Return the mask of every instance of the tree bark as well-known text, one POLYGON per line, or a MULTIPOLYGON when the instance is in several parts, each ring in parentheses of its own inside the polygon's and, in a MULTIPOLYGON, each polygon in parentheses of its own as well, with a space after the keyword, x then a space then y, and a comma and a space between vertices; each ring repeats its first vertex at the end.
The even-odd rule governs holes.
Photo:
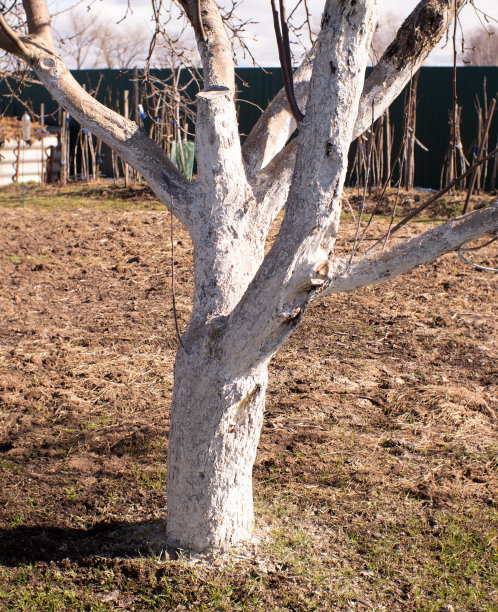
MULTIPOLYGON (((421 0, 400 28, 395 38, 365 81, 353 134, 353 140, 370 127, 372 120, 372 107, 374 111, 374 120, 378 119, 394 101, 423 63, 430 52, 443 36, 453 19, 455 2, 459 11, 469 0, 421 0)), ((283 88, 265 110, 244 143, 243 151, 249 176, 254 176, 269 163, 282 149, 297 127, 287 103, 283 88)), ((309 83, 314 65, 315 49, 312 49, 294 75, 296 98, 300 108, 305 108, 308 99, 309 83)), ((295 154, 295 148, 289 148, 289 155, 295 154)))
MULTIPOLYGON (((251 538, 254 525, 252 482, 252 471, 262 426, 267 382, 267 363, 262 363, 248 372, 241 374, 233 357, 221 347, 216 348, 228 357, 196 351, 189 354, 181 348, 177 355, 168 452, 167 517, 167 538, 170 545, 200 552, 211 552, 224 549, 251 538)), ((218 344, 208 340, 207 345, 218 344)))

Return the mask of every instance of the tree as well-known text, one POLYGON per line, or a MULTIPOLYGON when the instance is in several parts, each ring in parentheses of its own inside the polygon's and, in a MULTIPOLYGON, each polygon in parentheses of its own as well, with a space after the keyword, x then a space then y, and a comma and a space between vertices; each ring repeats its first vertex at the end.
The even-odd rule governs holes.
MULTIPOLYGON (((62 107, 139 171, 157 195, 187 228, 193 240, 195 287, 192 316, 177 352, 168 454, 167 517, 166 538, 170 544, 200 551, 221 550, 250 537, 253 527, 252 468, 262 425, 269 360, 295 329, 310 303, 330 293, 346 292, 388 279, 431 261, 468 241, 498 231, 498 207, 488 207, 453 220, 415 237, 358 259, 354 252, 345 260, 334 255, 334 245, 339 228, 340 205, 350 143, 391 104, 451 23, 454 1, 421 0, 365 82, 365 68, 376 21, 377 0, 326 0, 319 35, 314 46, 294 76, 297 104, 307 111, 295 138, 288 142, 297 127, 282 90, 269 105, 244 144, 240 144, 234 99, 234 66, 231 47, 216 0, 179 0, 196 34, 203 67, 204 88, 198 95, 196 131, 197 177, 191 184, 179 173, 160 148, 135 124, 97 102, 75 82, 61 59, 53 52, 49 13, 45 0, 24 0, 29 36, 17 37, 2 17, 0 39, 3 48, 24 59, 62 107), (277 239, 265 257, 265 240, 271 223, 284 207, 285 214, 277 239)), ((467 0, 455 0, 459 9, 467 0)))
POLYGON ((71 10, 68 15, 69 35, 63 37, 58 41, 61 51, 73 61, 75 69, 80 70, 85 67, 89 69, 95 68, 99 65, 100 55, 96 44, 100 34, 100 30, 103 24, 92 15, 86 12, 71 10))
POLYGON ((139 26, 128 28, 124 30, 107 25, 100 29, 99 35, 97 41, 101 63, 100 65, 110 69, 129 69, 135 66, 144 64, 146 60, 148 47, 147 43, 148 39, 147 33, 139 26))
POLYGON ((481 66, 498 66, 498 30, 494 28, 486 29, 482 28, 471 33, 469 39, 466 43, 468 47, 466 59, 470 65, 481 66))
POLYGON ((143 28, 131 25, 127 22, 119 27, 117 24, 107 23, 90 12, 73 9, 67 15, 66 34, 57 41, 59 50, 66 56, 71 59, 76 69, 104 67, 111 69, 127 69, 132 68, 138 64, 144 64, 147 56, 149 38, 143 28))
POLYGON ((373 64, 378 60, 395 37, 400 24, 400 18, 393 13, 389 13, 383 18, 382 23, 378 23, 375 30, 372 42, 371 53, 371 58, 373 64))

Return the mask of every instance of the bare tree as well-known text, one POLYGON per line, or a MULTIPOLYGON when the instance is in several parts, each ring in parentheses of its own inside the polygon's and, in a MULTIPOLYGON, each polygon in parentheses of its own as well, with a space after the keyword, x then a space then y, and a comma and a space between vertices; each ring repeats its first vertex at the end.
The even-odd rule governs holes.
POLYGON ((382 22, 377 24, 372 41, 371 52, 371 60, 375 63, 382 55, 394 38, 399 27, 401 19, 393 13, 388 13, 383 17, 382 22))
POLYGON ((115 24, 107 24, 100 28, 99 34, 96 42, 101 60, 101 67, 105 67, 111 69, 128 69, 137 66, 143 66, 147 57, 147 53, 148 41, 150 37, 143 27, 138 26, 127 26, 115 24))
POLYGON ((216 0, 179 0, 194 30, 202 61, 204 86, 198 95, 196 130, 197 178, 190 184, 175 168, 160 148, 133 122, 101 105, 78 85, 53 49, 49 14, 44 0, 24 0, 30 36, 18 37, 2 19, 1 46, 24 59, 56 99, 75 119, 102 139, 143 175, 156 194, 187 228, 193 240, 195 288, 191 321, 177 352, 168 454, 167 523, 165 539, 171 544, 200 551, 223 549, 251 537, 253 527, 252 468, 262 425, 269 361, 298 325, 309 305, 327 294, 344 292, 382 281, 425 264, 471 240, 498 231, 498 207, 488 207, 450 221, 409 240, 402 241, 360 258, 353 252, 344 260, 333 253, 339 226, 341 197, 350 143, 387 109, 446 31, 454 13, 454 1, 459 9, 467 0, 422 0, 405 22, 366 81, 365 68, 376 22, 377 0, 326 0, 317 42, 294 76, 297 102, 306 113, 296 138, 287 143, 297 127, 282 91, 274 98, 241 148, 236 117, 234 67, 231 45, 216 0), (265 257, 265 241, 271 223, 284 207, 285 214, 278 236, 265 257))
POLYGON ((479 66, 498 66, 498 29, 488 26, 487 29, 481 28, 471 33, 466 40, 466 44, 468 48, 466 54, 466 60, 470 65, 479 66))
POLYGON ((65 34, 57 40, 58 46, 62 54, 73 60, 74 69, 80 70, 84 68, 89 69, 95 68, 100 65, 101 54, 98 43, 103 25, 101 21, 89 12, 83 12, 80 10, 74 9, 68 13, 68 22, 65 34))
POLYGON ((142 27, 127 20, 121 23, 108 22, 97 16, 89 10, 83 11, 78 6, 67 12, 65 21, 60 24, 59 28, 62 34, 55 36, 58 50, 66 57, 75 69, 107 68, 112 69, 126 69, 145 64, 150 34, 142 27))

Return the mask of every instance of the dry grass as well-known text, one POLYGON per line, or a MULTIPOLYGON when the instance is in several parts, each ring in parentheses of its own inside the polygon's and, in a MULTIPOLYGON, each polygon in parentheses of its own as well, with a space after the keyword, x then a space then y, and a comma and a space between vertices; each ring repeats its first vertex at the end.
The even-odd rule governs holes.
MULTIPOLYGON (((104 206, 96 189, 81 210, 58 210, 56 189, 52 190, 50 208, 2 208, 0 321, 0 528, 0 610, 296 610, 420 612, 495 612, 498 608, 498 480, 496 334, 496 281, 493 275, 475 271, 453 255, 403 278, 346 296, 331 297, 311 308, 299 329, 272 362, 267 412, 255 469, 255 493, 260 545, 212 566, 183 559, 168 561, 155 544, 166 508, 165 462, 176 338, 171 314, 169 216, 148 199, 146 211, 94 210, 104 206)), ((192 247, 183 229, 175 228, 177 303, 182 330, 188 320, 192 290, 192 247)), ((353 228, 348 223, 339 250, 347 251, 353 228)), ((493 263, 497 255, 492 245, 478 256, 493 263)), ((418 233, 426 227, 416 223, 403 233, 418 233)), ((63 208, 71 202, 70 190, 61 194, 63 208)), ((382 231, 386 223, 379 220, 373 231, 382 231)), ((136 192, 130 205, 140 206, 136 192)))

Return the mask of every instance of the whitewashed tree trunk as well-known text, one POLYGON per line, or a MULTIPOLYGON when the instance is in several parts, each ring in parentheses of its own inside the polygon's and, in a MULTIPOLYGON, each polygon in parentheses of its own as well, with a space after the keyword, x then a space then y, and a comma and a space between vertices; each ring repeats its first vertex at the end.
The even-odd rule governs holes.
POLYGON ((267 363, 243 374, 237 373, 236 362, 223 363, 222 359, 196 352, 190 356, 180 348, 175 367, 175 380, 168 451, 167 520, 167 533, 170 544, 202 552, 223 549, 251 537, 254 525, 252 482, 252 471, 263 421, 267 375, 267 363))
POLYGON ((297 326, 309 304, 327 293, 343 292, 376 283, 429 262, 472 239, 498 232, 498 206, 482 209, 367 257, 342 260, 333 254, 339 227, 342 191, 350 142, 375 118, 382 115, 445 32, 455 12, 469 0, 421 0, 366 81, 364 75, 368 51, 376 20, 377 0, 326 0, 319 37, 296 76, 297 99, 306 114, 297 137, 286 144, 296 127, 283 92, 276 97, 241 148, 236 116, 234 68, 231 45, 215 0, 178 0, 195 32, 203 67, 204 89, 199 93, 196 129, 197 180, 190 184, 175 168, 162 149, 133 122, 106 108, 81 88, 54 52, 46 0, 24 0, 29 36, 19 37, 0 15, 0 47, 24 59, 62 107, 142 174, 158 197, 188 229, 194 245, 194 299, 192 317, 177 354, 168 458, 167 541, 177 547, 211 553, 250 538, 253 530, 252 471, 263 419, 268 364, 272 356, 297 326), (285 206, 285 218, 270 252, 264 257, 264 246, 270 223, 285 206))

